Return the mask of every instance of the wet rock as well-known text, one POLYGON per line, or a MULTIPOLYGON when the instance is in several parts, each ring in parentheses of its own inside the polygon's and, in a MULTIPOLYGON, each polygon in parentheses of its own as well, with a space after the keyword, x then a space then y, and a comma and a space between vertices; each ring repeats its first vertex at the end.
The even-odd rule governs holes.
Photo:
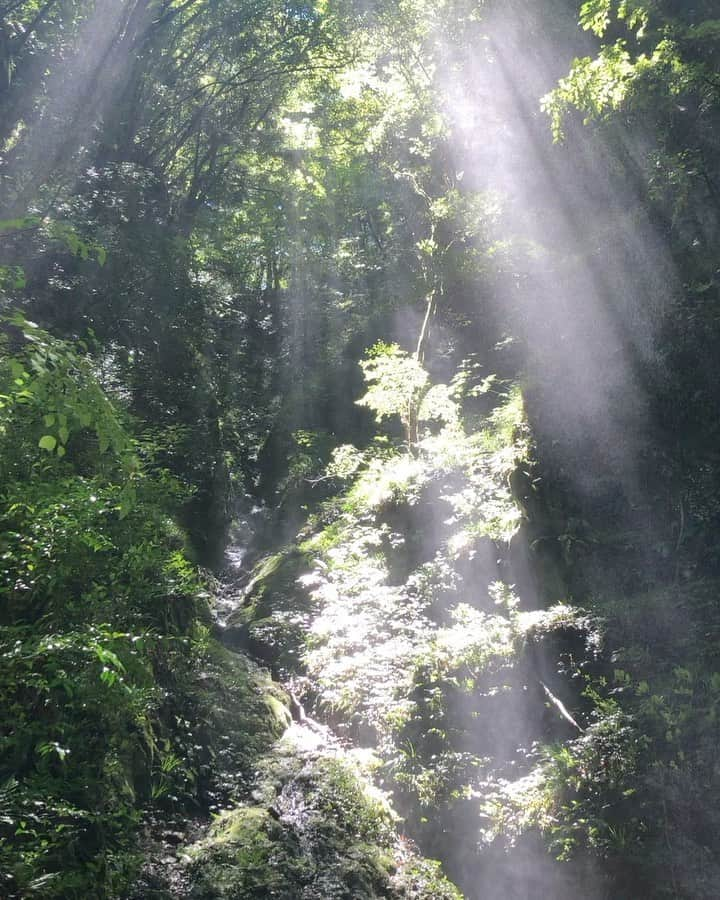
POLYGON ((376 790, 354 754, 345 750, 329 731, 295 724, 260 764, 254 795, 255 805, 242 804, 218 817, 206 838, 189 847, 192 900, 270 900, 372 900, 386 898, 425 900, 459 900, 460 895, 440 874, 438 865, 421 859, 411 845, 396 835, 395 818, 386 798, 376 790))
POLYGON ((235 610, 227 616, 222 641, 234 649, 245 651, 277 673, 293 673, 302 670, 301 655, 308 625, 308 617, 312 604, 309 592, 303 589, 300 579, 312 567, 309 556, 297 548, 291 547, 262 559, 255 567, 252 575, 235 610))
POLYGON ((175 845, 179 845, 186 839, 186 835, 180 831, 164 831, 162 834, 162 839, 168 844, 175 845))

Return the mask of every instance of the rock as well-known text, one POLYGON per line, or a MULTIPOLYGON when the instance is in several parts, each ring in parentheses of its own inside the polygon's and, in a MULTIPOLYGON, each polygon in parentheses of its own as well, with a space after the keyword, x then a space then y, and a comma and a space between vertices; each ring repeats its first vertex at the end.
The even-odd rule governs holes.
POLYGON ((328 732, 324 738, 296 723, 261 762, 254 794, 255 805, 242 804, 218 817, 206 838, 189 848, 192 900, 375 900, 381 898, 416 900, 461 900, 458 892, 440 873, 438 865, 422 860, 408 843, 399 839, 395 831, 395 818, 386 798, 374 787, 351 753, 345 752, 328 732))
POLYGON ((162 838, 166 843, 174 845, 179 845, 184 841, 186 837, 184 833, 179 831, 166 831, 162 833, 162 838))

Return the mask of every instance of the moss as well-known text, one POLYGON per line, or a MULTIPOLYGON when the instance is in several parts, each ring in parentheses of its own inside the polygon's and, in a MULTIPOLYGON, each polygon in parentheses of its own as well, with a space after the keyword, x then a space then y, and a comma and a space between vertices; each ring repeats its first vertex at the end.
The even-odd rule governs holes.
POLYGON ((282 829, 266 809, 240 807, 219 818, 205 841, 190 852, 196 870, 191 896, 195 898, 230 898, 237 900, 259 900, 272 897, 290 898, 298 873, 294 864, 295 855, 292 848, 284 845, 282 829))
MULTIPOLYGON (((336 519, 317 532, 308 536, 299 547, 309 554, 325 553, 343 542, 345 534, 344 524, 342 520, 336 519)), ((334 511, 335 516, 340 514, 336 511, 334 511)))
POLYGON ((274 722, 273 732, 277 733, 281 733, 292 723, 292 718, 288 707, 275 696, 268 692, 264 697, 264 701, 274 722))
POLYGON ((418 900, 454 900, 459 896, 442 876, 436 865, 422 861, 408 845, 399 841, 394 830, 394 816, 384 795, 376 790, 353 756, 340 750, 329 736, 295 726, 260 764, 253 796, 257 805, 241 805, 217 818, 207 838, 189 849, 193 886, 191 895, 194 900, 261 900, 272 897, 282 900, 374 900, 378 898, 414 898, 418 900))
POLYGON ((198 678, 196 690, 196 713, 204 722, 201 742, 206 748, 205 764, 211 772, 212 791, 218 793, 218 801, 227 796, 233 797, 243 788, 256 761, 285 730, 291 721, 286 694, 270 677, 267 672, 243 656, 233 653, 212 639, 206 653, 203 669, 198 678))
POLYGON ((310 596, 298 581, 302 575, 308 573, 311 567, 310 556, 306 551, 292 547, 261 560, 255 568, 245 593, 243 605, 230 615, 227 624, 227 633, 229 640, 243 647, 259 659, 280 671, 293 672, 301 668, 300 656, 312 604, 310 596))
POLYGON ((308 554, 297 548, 291 547, 263 559, 255 566, 246 590, 243 606, 231 617, 230 622, 247 622, 264 618, 272 614, 277 607, 277 601, 281 603, 297 593, 297 579, 310 568, 310 560, 308 554))

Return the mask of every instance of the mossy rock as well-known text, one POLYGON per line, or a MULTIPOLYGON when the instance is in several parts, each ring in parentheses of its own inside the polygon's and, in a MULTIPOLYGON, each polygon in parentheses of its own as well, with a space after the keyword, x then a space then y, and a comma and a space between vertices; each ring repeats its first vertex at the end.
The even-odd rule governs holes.
POLYGON ((287 696, 279 685, 272 681, 268 673, 243 655, 231 652, 216 641, 211 640, 203 670, 196 689, 199 714, 203 717, 202 742, 206 749, 208 767, 214 772, 214 781, 219 781, 223 793, 232 795, 245 786, 256 761, 286 729, 291 721, 287 696))
POLYGON ((265 898, 290 898, 301 873, 297 871, 297 849, 288 842, 281 825, 272 818, 268 810, 257 807, 240 807, 217 820, 208 839, 193 852, 197 871, 190 897, 204 900, 212 898, 231 898, 235 900, 251 900, 265 898))
POLYGON ((459 900, 460 895, 443 877, 437 865, 423 860, 409 847, 398 840, 394 826, 394 816, 384 796, 375 789, 352 755, 341 750, 329 735, 295 725, 260 764, 253 797, 256 805, 242 804, 218 817, 206 838, 188 850, 193 884, 190 896, 195 900, 372 900, 379 898, 425 900, 459 900))
POLYGON ((244 649, 263 662, 280 671, 297 673, 301 668, 300 659, 313 603, 309 592, 299 581, 302 575, 308 573, 312 566, 311 556, 296 547, 292 547, 262 559, 256 566, 246 589, 243 604, 228 617, 224 638, 230 645, 244 649))
POLYGON ((278 601, 282 607, 287 608, 288 600, 298 591, 297 579, 311 568, 311 560, 308 554, 295 547, 290 547, 270 556, 263 558, 255 567, 245 592, 243 607, 231 615, 229 622, 246 622, 264 618, 272 614, 277 609, 278 601))

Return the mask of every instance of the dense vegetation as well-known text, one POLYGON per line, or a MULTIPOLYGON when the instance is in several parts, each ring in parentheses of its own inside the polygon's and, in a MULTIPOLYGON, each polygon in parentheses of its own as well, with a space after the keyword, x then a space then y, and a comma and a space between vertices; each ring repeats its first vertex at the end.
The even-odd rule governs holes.
POLYGON ((720 878, 720 552, 719 363, 720 21, 714 0, 297 0, 0 0, 0 895, 19 898, 298 898, 714 898, 720 878))

